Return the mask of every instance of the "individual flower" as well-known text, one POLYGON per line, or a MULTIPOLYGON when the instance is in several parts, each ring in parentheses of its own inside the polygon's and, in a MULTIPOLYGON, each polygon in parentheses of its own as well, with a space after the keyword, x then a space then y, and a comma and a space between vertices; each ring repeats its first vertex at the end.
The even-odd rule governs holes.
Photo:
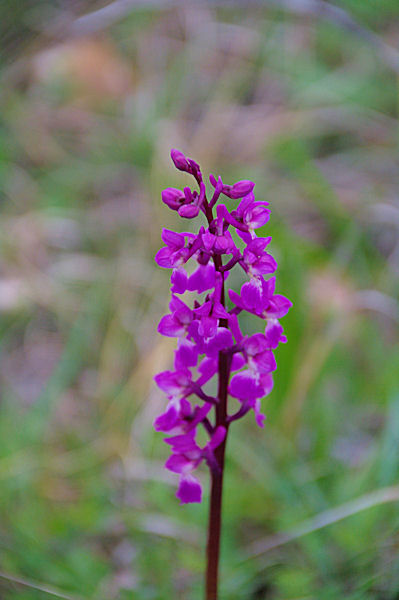
POLYGON ((166 461, 165 468, 181 475, 178 489, 176 495, 180 500, 181 504, 196 502, 201 502, 202 490, 200 482, 192 475, 192 471, 196 469, 202 461, 206 460, 211 468, 215 468, 215 462, 214 451, 224 440, 226 433, 226 429, 220 425, 212 435, 210 441, 201 449, 195 441, 195 430, 192 430, 185 434, 164 439, 171 446, 172 452, 171 457, 166 461))

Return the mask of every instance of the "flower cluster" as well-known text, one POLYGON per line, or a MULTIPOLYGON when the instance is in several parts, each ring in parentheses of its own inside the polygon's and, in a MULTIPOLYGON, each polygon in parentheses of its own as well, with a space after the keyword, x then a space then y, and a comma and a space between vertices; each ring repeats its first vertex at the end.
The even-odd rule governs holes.
POLYGON ((283 296, 275 293, 275 277, 271 276, 277 268, 276 260, 266 251, 271 237, 256 237, 255 230, 265 225, 269 218, 268 202, 256 201, 253 193, 254 183, 246 180, 228 186, 212 175, 209 179, 214 191, 211 198, 207 198, 205 186, 199 164, 176 150, 172 150, 171 156, 176 168, 190 174, 195 178, 199 190, 168 188, 162 192, 162 201, 183 218, 191 219, 203 213, 204 223, 196 234, 188 232, 179 233, 165 229, 161 235, 165 246, 160 249, 155 258, 158 265, 172 270, 170 312, 161 319, 157 329, 161 335, 178 338, 173 371, 164 371, 155 376, 156 383, 168 398, 167 410, 155 420, 154 428, 169 435, 165 440, 171 447, 172 453, 165 467, 181 476, 177 496, 182 503, 201 502, 201 485, 192 473, 204 460, 212 471, 220 469, 218 454, 225 441, 229 425, 249 411, 254 411, 257 424, 262 428, 265 417, 261 412, 260 402, 273 388, 272 374, 276 367, 273 350, 286 339, 278 319, 288 312, 291 302, 283 296), (266 321, 265 331, 246 337, 241 331, 238 318, 242 311, 247 311, 266 321), (225 283, 231 269, 237 264, 247 276, 239 294, 229 289, 230 308, 226 306, 225 283), (229 211, 226 205, 218 202, 222 195, 239 202, 237 207, 229 211), (202 448, 196 440, 199 427, 204 428, 209 440, 202 448), (238 400, 238 410, 229 414, 227 402, 228 394, 238 400), (191 307, 179 297, 187 292, 197 292, 191 307), (218 375, 217 392, 210 392, 212 377, 218 375), (189 273, 184 266, 191 259, 198 265, 189 273))

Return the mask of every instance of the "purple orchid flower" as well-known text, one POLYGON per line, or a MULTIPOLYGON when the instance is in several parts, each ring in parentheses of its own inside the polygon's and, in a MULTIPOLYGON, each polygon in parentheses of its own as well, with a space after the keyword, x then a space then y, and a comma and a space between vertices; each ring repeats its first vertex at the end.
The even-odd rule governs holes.
POLYGON ((267 202, 255 201, 253 181, 242 180, 232 185, 225 185, 220 177, 209 176, 214 189, 213 196, 208 200, 199 164, 173 148, 171 156, 176 168, 192 176, 198 189, 166 188, 162 194, 162 201, 181 217, 191 219, 200 215, 207 221, 194 233, 179 233, 164 229, 161 237, 165 245, 154 258, 160 267, 172 269, 170 313, 162 317, 157 330, 164 336, 177 338, 173 370, 164 371, 155 376, 156 383, 168 399, 166 409, 154 422, 154 428, 167 434, 165 440, 173 452, 164 466, 180 476, 177 495, 182 504, 202 501, 202 487, 199 479, 193 474, 201 464, 207 463, 211 474, 211 503, 208 542, 207 589, 215 589, 219 551, 221 496, 225 445, 230 425, 252 410, 257 424, 262 428, 266 417, 261 411, 261 400, 273 389, 273 374, 277 366, 273 351, 287 340, 278 319, 286 315, 292 304, 287 298, 275 292, 277 262, 267 250, 271 237, 258 237, 255 232, 269 221, 270 213, 267 202), (239 319, 242 312, 248 312, 265 321, 265 331, 248 336, 242 332, 239 319), (241 286, 240 293, 225 289, 229 273, 237 266, 247 279, 241 286), (218 203, 221 195, 240 202, 232 211, 224 204, 218 203), (208 383, 217 376, 217 396, 212 396, 204 389, 213 389, 208 383), (229 395, 239 401, 237 412, 230 412, 229 395), (209 441, 200 445, 198 435, 202 427, 209 441), (232 305, 226 305, 227 292, 232 305), (190 270, 189 260, 197 266, 190 270), (194 293, 196 297, 191 301, 188 296, 194 293))
POLYGON ((216 459, 214 455, 214 450, 225 440, 226 430, 223 426, 219 426, 212 435, 210 441, 206 444, 204 448, 200 448, 195 441, 195 432, 192 430, 185 434, 164 439, 172 448, 172 455, 166 462, 165 467, 170 470, 181 475, 179 486, 176 494, 182 504, 196 502, 201 502, 202 490, 200 482, 191 474, 199 465, 203 460, 207 461, 210 466, 216 464, 216 459))
POLYGON ((166 466, 181 476, 177 495, 182 503, 201 501, 201 483, 191 474, 205 459, 214 475, 221 467, 217 448, 224 443, 229 424, 250 410, 254 410, 258 425, 263 426, 264 417, 260 411, 260 400, 271 392, 276 364, 273 352, 281 342, 286 341, 279 319, 288 312, 291 302, 283 296, 275 293, 275 277, 268 277, 277 270, 277 262, 267 250, 271 237, 256 237, 255 230, 266 225, 270 215, 267 202, 255 201, 253 181, 242 180, 232 185, 225 185, 220 177, 209 176, 215 192, 208 202, 199 164, 174 148, 170 154, 176 167, 194 177, 199 190, 167 188, 162 193, 163 202, 182 217, 191 218, 204 213, 208 227, 200 226, 198 233, 178 233, 165 229, 161 235, 165 245, 154 258, 160 267, 172 269, 170 313, 162 317, 157 330, 163 335, 177 338, 178 344, 175 354, 174 371, 165 371, 156 376, 156 383, 169 399, 166 411, 157 418, 154 425, 158 431, 179 432, 179 436, 166 439, 173 453, 166 466), (241 331, 238 316, 244 310, 266 321, 265 331, 246 338, 241 331), (233 306, 229 311, 225 302, 225 283, 230 271, 235 265, 239 265, 248 278, 241 287, 240 294, 231 289, 227 291, 233 306), (219 372, 218 398, 214 398, 207 395, 202 387, 219 372), (176 295, 208 292, 204 299, 195 299, 192 308, 176 295), (196 441, 197 429, 202 426, 210 437, 210 443, 201 449, 196 441), (227 409, 227 393, 239 400, 241 407, 237 413, 229 415, 227 409), (236 208, 229 211, 225 204, 217 204, 221 194, 239 202, 236 208), (191 259, 197 263, 197 268, 189 275, 184 265, 191 259), (192 407, 189 397, 197 397, 204 405, 192 407), (213 425, 209 418, 209 413, 214 409, 216 413, 213 425), (238 246, 232 234, 235 229, 242 247, 238 246), (223 427, 223 440, 215 435, 223 427), (211 210, 216 205, 216 216, 211 210), (225 406, 222 411, 219 406, 222 402, 225 406))

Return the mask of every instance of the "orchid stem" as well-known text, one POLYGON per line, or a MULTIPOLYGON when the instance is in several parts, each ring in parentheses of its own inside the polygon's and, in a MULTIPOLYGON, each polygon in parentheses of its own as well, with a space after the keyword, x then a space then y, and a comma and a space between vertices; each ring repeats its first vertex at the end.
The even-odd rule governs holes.
POLYGON ((224 460, 225 443, 222 443, 215 453, 220 468, 219 472, 211 470, 211 492, 209 518, 207 553, 206 592, 205 600, 217 600, 218 596, 219 564, 220 546, 222 503, 224 460))
MULTIPOLYGON (((206 586, 205 600, 218 600, 219 567, 220 547, 222 516, 222 501, 224 466, 224 460, 228 429, 227 398, 228 400, 228 386, 232 359, 232 355, 224 352, 219 352, 218 379, 218 403, 215 407, 215 428, 223 425, 226 429, 226 436, 223 442, 215 449, 215 458, 219 466, 219 470, 211 470, 211 485, 209 515, 208 530, 207 553, 206 586)), ((222 267, 221 256, 215 256, 214 259, 216 270, 220 271, 222 267)), ((224 283, 223 281, 221 292, 221 304, 225 307, 225 300, 224 283)), ((220 319, 220 326, 224 327, 228 327, 228 323, 227 319, 220 319)))
MULTIPOLYGON (((215 457, 219 467, 219 471, 211 470, 211 487, 209 517, 207 551, 206 590, 206 600, 218 600, 219 563, 222 514, 222 499, 225 449, 227 437, 227 430, 226 436, 223 442, 215 451, 215 457)), ((219 404, 215 407, 216 413, 216 426, 222 425, 228 428, 227 417, 227 391, 231 360, 231 357, 223 353, 219 353, 219 404)))

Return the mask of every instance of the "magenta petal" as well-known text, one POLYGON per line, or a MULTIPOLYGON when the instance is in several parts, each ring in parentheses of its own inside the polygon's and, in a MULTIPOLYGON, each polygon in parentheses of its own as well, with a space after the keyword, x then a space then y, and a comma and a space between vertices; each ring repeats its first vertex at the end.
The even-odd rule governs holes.
POLYGON ((204 336, 206 338, 210 338, 214 336, 216 332, 218 319, 213 317, 205 316, 201 318, 198 331, 200 335, 204 336))
POLYGON ((227 231, 222 235, 217 236, 215 243, 215 249, 224 254, 232 254, 239 251, 235 244, 231 235, 230 231, 227 231))
POLYGON ((249 232, 245 232, 237 229, 237 235, 247 244, 251 242, 252 238, 250 233, 249 232))
POLYGON ((201 385, 201 386, 205 384, 209 379, 215 375, 218 369, 218 361, 213 358, 206 358, 201 361, 197 370, 201 373, 201 377, 197 380, 197 384, 201 385))
POLYGON ((202 498, 202 489, 200 483, 196 478, 191 475, 186 475, 181 478, 178 489, 176 495, 180 500, 180 504, 193 503, 200 503, 202 498))
POLYGON ((243 262, 248 266, 252 266, 258 259, 258 255, 253 252, 252 252, 246 248, 243 253, 243 262))
POLYGON ((199 294, 206 290, 213 288, 215 285, 216 278, 215 275, 215 268, 213 264, 209 264, 207 265, 200 265, 193 274, 189 277, 187 285, 187 289, 190 291, 198 291, 199 294))
POLYGON ((192 340, 197 346, 200 354, 204 354, 204 346, 205 342, 203 336, 199 332, 200 320, 193 320, 188 328, 188 339, 192 340))
POLYGON ((184 189, 185 203, 186 204, 193 202, 194 196, 193 197, 193 193, 191 190, 187 185, 184 189))
POLYGON ((196 459, 200 456, 201 452, 194 439, 194 431, 189 432, 189 433, 181 435, 171 437, 164 440, 166 443, 172 446, 172 451, 178 453, 191 453, 195 454, 196 459))
POLYGON ((244 373, 239 373, 233 376, 231 380, 229 390, 231 395, 241 400, 253 400, 264 395, 263 390, 256 382, 254 378, 246 372, 242 372, 244 373))
POLYGON ((218 356, 219 351, 227 349, 233 345, 233 338, 231 332, 227 328, 223 327, 218 327, 216 332, 214 336, 206 343, 205 351, 208 356, 218 356))
POLYGON ((248 225, 249 225, 254 229, 258 228, 262 226, 269 220, 270 214, 270 210, 261 206, 256 206, 251 209, 249 218, 245 219, 248 225))
POLYGON ((235 339, 238 344, 243 338, 243 335, 241 331, 237 315, 233 314, 230 314, 228 319, 230 328, 235 339))
POLYGON ((275 260, 270 254, 264 253, 258 260, 254 262, 252 266, 252 270, 253 274, 257 275, 268 274, 275 272, 278 266, 275 260))
POLYGON ((168 229, 164 228, 161 236, 163 241, 166 245, 175 249, 179 249, 183 247, 185 242, 184 240, 184 236, 178 233, 168 229))
POLYGON ((267 342, 267 346, 272 349, 277 348, 280 342, 286 342, 286 338, 283 334, 283 327, 279 324, 277 320, 270 320, 267 324, 265 330, 265 337, 267 342))
POLYGON ((195 172, 195 171, 200 172, 200 167, 198 163, 192 159, 191 158, 187 158, 187 160, 190 166, 192 171, 195 172))
POLYGON ((178 321, 187 326, 192 321, 193 317, 191 311, 188 307, 185 307, 175 311, 174 316, 178 321))
POLYGON ((238 206, 236 212, 238 217, 239 216, 242 220, 243 218, 250 208, 254 201, 254 194, 250 193, 242 199, 238 206))
POLYGON ((182 191, 178 189, 174 188, 167 188, 162 191, 162 201, 173 210, 177 210, 180 206, 183 199, 184 201, 184 195, 182 191))
POLYGON ((186 272, 182 266, 173 270, 171 278, 172 287, 171 290, 174 293, 184 293, 187 289, 187 285, 188 277, 186 272))
POLYGON ((169 247, 163 247, 157 252, 155 256, 155 260, 158 265, 163 268, 171 268, 173 267, 173 263, 171 259, 172 253, 169 247))
POLYGON ((175 353, 175 368, 188 367, 192 367, 197 365, 199 351, 197 345, 194 343, 184 339, 180 343, 178 348, 175 353))
POLYGON ((231 290, 228 290, 230 300, 237 306, 243 310, 246 310, 246 307, 240 296, 233 290, 229 289, 231 290))
POLYGON ((268 237, 258 237, 250 241, 247 246, 247 250, 248 250, 255 253, 255 254, 259 256, 263 251, 266 246, 271 242, 272 238, 270 236, 268 237))
POLYGON ((255 419, 256 417, 256 421, 257 425, 261 428, 264 428, 264 421, 266 420, 266 416, 262 413, 257 413, 255 419))
POLYGON ((190 415, 191 415, 192 410, 190 402, 185 398, 184 398, 180 400, 180 409, 179 414, 184 418, 190 415))
POLYGON ((244 347, 248 355, 253 356, 268 349, 268 345, 267 341, 266 336, 260 333, 258 333, 253 335, 246 339, 244 343, 244 347))
POLYGON ((168 459, 165 464, 165 468, 173 472, 181 474, 192 466, 192 461, 183 455, 179 454, 172 454, 168 459))
POLYGON ((171 157, 174 164, 176 168, 182 171, 190 171, 190 166, 188 161, 186 157, 183 153, 176 149, 172 149, 171 152, 171 157))
POLYGON ((186 392, 191 383, 191 372, 187 369, 182 368, 174 372, 172 371, 162 371, 153 378, 160 389, 170 396, 180 395, 186 392))
POLYGON ((251 181, 247 180, 241 180, 232 186, 229 194, 226 194, 233 199, 238 199, 243 197, 250 193, 254 189, 255 183, 251 181))
POLYGON ((266 350, 266 351, 258 353, 253 360, 257 370, 260 373, 269 373, 273 371, 277 368, 277 365, 273 354, 270 350, 266 350))
POLYGON ((203 421, 212 408, 212 405, 209 403, 204 403, 203 407, 196 406, 194 410, 194 415, 192 419, 191 421, 190 419, 190 428, 195 426, 202 421, 203 421))
POLYGON ((170 303, 170 308, 173 313, 173 317, 177 320, 182 324, 186 326, 192 322, 194 315, 191 309, 183 302, 179 300, 176 296, 172 296, 172 299, 170 303))
POLYGON ((263 396, 267 395, 272 391, 274 384, 273 378, 271 373, 264 375, 261 376, 261 380, 260 382, 263 389, 263 396))
POLYGON ((229 246, 229 240, 224 236, 219 236, 216 238, 215 245, 215 249, 219 251, 220 252, 225 253, 225 252, 229 246))
POLYGON ((212 309, 212 302, 209 300, 194 310, 194 313, 198 316, 208 316, 210 313, 212 309))
POLYGON ((233 372, 238 370, 242 368, 246 362, 243 357, 242 355, 237 353, 238 354, 234 354, 231 365, 231 371, 233 372))
POLYGON ((196 217, 199 213, 199 206, 194 205, 192 204, 188 204, 190 205, 185 205, 181 206, 178 210, 178 214, 182 217, 191 219, 192 218, 196 217))
POLYGON ((253 203, 254 201, 254 195, 252 192, 247 195, 243 197, 237 208, 237 213, 241 218, 245 214, 253 203))
POLYGON ((172 294, 172 297, 169 304, 170 310, 173 312, 183 308, 190 310, 186 304, 179 298, 176 296, 172 294))
POLYGON ((272 316, 276 318, 280 318, 286 315, 292 306, 292 302, 285 297, 281 295, 274 295, 270 302, 269 308, 267 310, 268 315, 272 316))
POLYGON ((215 242, 216 236, 208 231, 207 231, 202 235, 202 239, 204 246, 205 250, 210 251, 212 248, 215 242))
POLYGON ((254 309, 259 307, 262 300, 262 289, 260 281, 256 279, 251 279, 251 281, 244 283, 241 289, 241 297, 246 307, 250 309, 254 309))
POLYGON ((212 314, 215 317, 224 319, 228 319, 229 315, 226 310, 220 302, 214 302, 214 304, 212 314))
POLYGON ((214 433, 211 438, 210 442, 208 442, 207 447, 211 450, 213 450, 217 448, 224 440, 226 436, 226 428, 222 426, 218 426, 220 427, 217 427, 214 433))
POLYGON ((272 277, 267 280, 262 279, 262 283, 263 297, 266 298, 266 297, 270 298, 273 296, 275 289, 276 277, 272 277))
POLYGON ((266 418, 264 414, 260 412, 261 406, 260 401, 259 399, 255 401, 254 405, 255 419, 258 426, 262 428, 264 427, 264 422, 266 418))
POLYGON ((185 333, 185 326, 171 315, 166 315, 161 318, 157 329, 160 334, 169 337, 179 337, 185 333))
POLYGON ((167 409, 166 412, 157 417, 154 422, 154 427, 156 431, 168 432, 174 428, 178 424, 179 420, 178 415, 178 411, 174 405, 170 405, 167 409))

